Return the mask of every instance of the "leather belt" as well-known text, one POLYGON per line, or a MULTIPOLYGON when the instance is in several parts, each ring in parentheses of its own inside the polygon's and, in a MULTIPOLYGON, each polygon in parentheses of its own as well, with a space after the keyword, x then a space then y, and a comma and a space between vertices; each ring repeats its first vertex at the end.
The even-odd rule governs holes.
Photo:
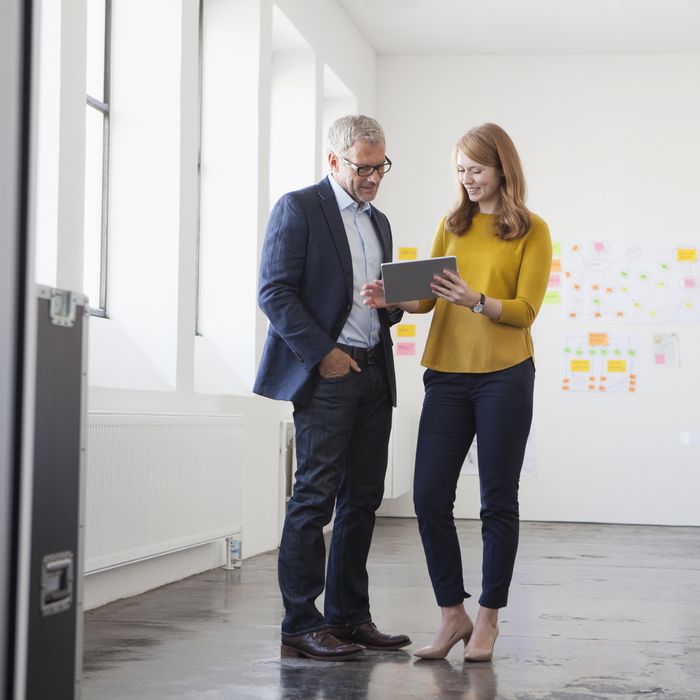
POLYGON ((381 343, 371 348, 363 348, 336 343, 337 347, 349 355, 358 362, 369 364, 375 364, 384 362, 383 348, 381 343))

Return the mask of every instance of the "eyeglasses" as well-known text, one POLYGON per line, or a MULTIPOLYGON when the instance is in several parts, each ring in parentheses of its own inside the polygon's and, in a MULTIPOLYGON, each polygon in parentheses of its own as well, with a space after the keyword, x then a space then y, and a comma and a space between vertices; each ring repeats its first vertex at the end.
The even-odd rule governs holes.
POLYGON ((350 161, 344 157, 341 157, 341 160, 354 169, 358 176, 363 177, 369 177, 376 171, 381 176, 387 173, 392 167, 392 161, 387 157, 384 163, 376 166, 370 165, 358 165, 350 161))

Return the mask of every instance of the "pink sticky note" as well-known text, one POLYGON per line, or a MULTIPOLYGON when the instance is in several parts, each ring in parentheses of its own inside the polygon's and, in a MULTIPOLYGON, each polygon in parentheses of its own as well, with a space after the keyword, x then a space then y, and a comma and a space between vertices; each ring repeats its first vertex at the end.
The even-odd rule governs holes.
POLYGON ((407 342, 398 342, 395 347, 396 347, 396 354, 400 356, 404 356, 415 355, 415 343, 407 342))
POLYGON ((696 289, 697 287, 697 280, 693 277, 687 277, 684 281, 684 287, 687 289, 696 289))
POLYGON ((601 241, 597 242, 593 242, 593 248, 594 252, 598 253, 602 253, 606 251, 607 248, 605 242, 599 242, 601 241))
POLYGON ((659 354, 655 354, 655 364, 666 364, 666 358, 664 354, 662 353, 657 353, 659 354))
POLYGON ((549 282, 548 287, 553 288, 551 287, 557 288, 561 287, 561 278, 559 274, 551 274, 549 280, 549 282))

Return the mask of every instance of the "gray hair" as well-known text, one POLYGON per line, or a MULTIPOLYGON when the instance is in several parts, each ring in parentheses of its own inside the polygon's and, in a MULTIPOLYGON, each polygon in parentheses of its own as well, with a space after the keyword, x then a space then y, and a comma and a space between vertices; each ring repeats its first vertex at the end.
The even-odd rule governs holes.
POLYGON ((336 120, 329 129, 327 139, 328 150, 340 156, 344 155, 353 145, 358 140, 365 141, 373 145, 385 143, 385 136, 382 127, 375 119, 364 115, 353 114, 342 117, 336 120))

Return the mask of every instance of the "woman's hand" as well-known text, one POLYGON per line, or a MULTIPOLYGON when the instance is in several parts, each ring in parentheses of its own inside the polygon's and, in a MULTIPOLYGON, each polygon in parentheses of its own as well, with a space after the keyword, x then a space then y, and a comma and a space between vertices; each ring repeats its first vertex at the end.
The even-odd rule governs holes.
POLYGON ((471 308, 480 300, 480 295, 472 290, 460 276, 450 270, 444 269, 442 275, 434 275, 431 285, 431 289, 435 295, 449 302, 471 308))

